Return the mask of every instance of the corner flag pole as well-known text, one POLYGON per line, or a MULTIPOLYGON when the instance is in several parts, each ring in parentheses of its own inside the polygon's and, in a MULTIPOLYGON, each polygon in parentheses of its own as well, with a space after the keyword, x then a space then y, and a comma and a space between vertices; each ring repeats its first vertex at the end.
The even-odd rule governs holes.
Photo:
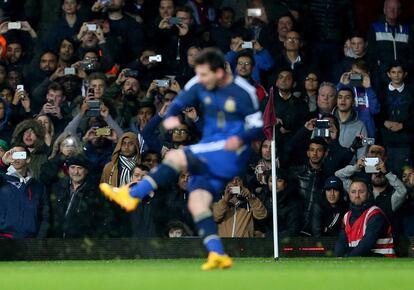
POLYGON ((271 155, 272 177, 272 197, 273 219, 273 230, 274 252, 274 259, 277 260, 279 259, 279 249, 278 232, 278 228, 277 205, 277 201, 276 184, 277 180, 276 167, 276 155, 275 132, 275 126, 274 124, 272 129, 273 131, 271 143, 271 155))

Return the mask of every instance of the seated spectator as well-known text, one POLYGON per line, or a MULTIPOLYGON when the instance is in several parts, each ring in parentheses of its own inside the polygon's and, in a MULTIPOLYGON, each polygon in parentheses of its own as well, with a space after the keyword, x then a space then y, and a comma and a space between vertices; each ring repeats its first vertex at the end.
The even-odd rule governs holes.
POLYGON ((131 172, 135 165, 140 163, 140 145, 136 135, 130 132, 126 132, 120 137, 118 142, 112 154, 112 158, 110 162, 104 167, 103 172, 101 178, 101 183, 105 182, 114 186, 121 186, 129 183, 131 179, 131 172))
POLYGON ((4 154, 1 161, 3 169, 7 169, 7 173, 0 172, 0 214, 3 218, 0 228, 0 237, 14 239, 37 238, 45 238, 49 227, 49 200, 45 188, 33 175, 29 167, 31 160, 31 155, 29 149, 23 145, 16 145, 4 154), (21 156, 14 156, 13 153, 17 153, 21 156))
POLYGON ((414 97, 409 87, 405 85, 404 80, 408 73, 401 63, 392 63, 388 70, 388 76, 391 81, 387 88, 383 90, 381 117, 381 123, 380 131, 383 143, 385 145, 389 159, 389 169, 394 172, 401 177, 402 164, 407 164, 411 154, 411 149, 413 145, 414 133, 414 97))
POLYGON ((17 125, 13 133, 12 138, 12 144, 23 144, 30 152, 30 163, 28 163, 28 168, 30 168, 33 178, 39 180, 40 175, 42 174, 41 167, 47 160, 49 153, 49 148, 44 142, 44 138, 45 134, 42 125, 35 120, 29 119, 21 122, 17 125))
POLYGON ((277 34, 273 36, 274 39, 271 45, 270 51, 272 56, 276 56, 282 53, 284 49, 284 43, 286 39, 287 33, 293 29, 295 22, 295 20, 293 16, 289 13, 290 14, 281 15, 276 21, 276 30, 277 34))
POLYGON ((68 176, 51 186, 51 210, 52 216, 51 237, 64 238, 77 238, 96 237, 101 229, 104 218, 104 214, 101 203, 103 202, 97 189, 97 181, 92 176, 90 169, 88 160, 82 155, 74 155, 67 160, 68 176))
MULTIPOLYGON (((349 148, 351 147, 355 139, 355 137, 360 136, 367 137, 367 131, 364 123, 358 119, 358 114, 353 107, 355 100, 352 89, 348 88, 343 88, 338 90, 337 105, 334 114, 338 120, 340 125, 339 136, 339 142, 342 147, 349 148)), ((361 148, 357 149, 356 155, 358 159, 359 158, 365 155, 366 146, 361 146, 361 148)))
POLYGON ((385 215, 381 209, 374 205, 370 198, 371 194, 369 184, 363 179, 356 179, 351 182, 349 189, 350 209, 343 217, 343 225, 340 232, 338 240, 335 247, 335 255, 344 257, 367 256, 374 256, 395 257, 391 225, 389 223, 385 215))
POLYGON ((374 116, 380 112, 380 105, 379 101, 375 92, 371 86, 371 79, 368 73, 365 61, 359 60, 352 64, 351 70, 342 74, 340 82, 337 86, 338 91, 345 87, 351 87, 355 95, 355 99, 354 108, 358 112, 358 116, 359 120, 363 121, 367 129, 368 137, 375 138, 376 134, 376 129, 374 121, 374 116), (361 77, 361 81, 353 81, 351 82, 350 78, 351 74, 361 77))
POLYGON ((260 158, 257 163, 254 167, 255 180, 249 184, 256 184, 261 188, 268 183, 266 179, 266 172, 269 172, 271 169, 271 140, 263 140, 261 143, 259 150, 260 158))
POLYGON ((254 220, 260 220, 266 218, 267 214, 267 210, 262 203, 256 196, 252 194, 248 188, 244 187, 242 179, 239 177, 235 177, 232 181, 228 183, 225 189, 223 198, 213 204, 213 213, 214 219, 218 224, 218 232, 220 237, 254 237, 254 220))
POLYGON ((344 197, 343 182, 337 177, 333 176, 325 180, 324 188, 323 189, 324 193, 314 206, 313 211, 312 232, 314 237, 329 236, 338 236, 341 227, 341 223, 343 216, 347 210, 347 206, 344 197))
MULTIPOLYGON (((301 205, 297 193, 297 187, 293 184, 289 183, 288 173, 285 169, 279 168, 277 170, 277 180, 276 184, 277 198, 278 231, 278 233, 280 238, 298 236, 301 229, 302 220, 301 209, 301 205)), ((263 233, 267 237, 271 237, 273 232, 273 218, 272 214, 273 209, 272 186, 272 177, 269 170, 265 175, 265 179, 267 179, 267 186, 264 186, 257 196, 263 203, 268 213, 267 217, 263 220, 257 220, 255 230, 263 233)))

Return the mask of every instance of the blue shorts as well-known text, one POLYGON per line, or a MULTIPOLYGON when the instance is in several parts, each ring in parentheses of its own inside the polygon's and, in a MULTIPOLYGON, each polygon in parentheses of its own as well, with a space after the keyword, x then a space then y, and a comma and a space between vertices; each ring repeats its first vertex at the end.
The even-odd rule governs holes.
POLYGON ((186 156, 190 178, 188 184, 188 191, 191 192, 197 189, 203 189, 210 192, 216 200, 221 198, 220 194, 228 182, 243 171, 249 155, 249 149, 246 145, 236 152, 224 150, 224 146, 225 140, 212 142, 195 144, 184 148, 184 152, 186 156))

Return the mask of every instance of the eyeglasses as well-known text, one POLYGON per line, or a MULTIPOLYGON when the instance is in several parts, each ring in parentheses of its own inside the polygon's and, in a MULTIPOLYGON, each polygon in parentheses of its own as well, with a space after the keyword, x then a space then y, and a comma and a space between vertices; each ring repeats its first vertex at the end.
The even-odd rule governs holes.
POLYGON ((172 130, 172 133, 175 134, 181 135, 188 134, 188 130, 184 129, 176 129, 172 130))
POLYGON ((253 63, 249 62, 246 62, 248 61, 244 62, 240 61, 236 63, 239 65, 247 65, 245 66, 250 65, 253 63))
POLYGON ((290 37, 286 38, 288 40, 286 41, 293 42, 300 42, 300 38, 294 37, 290 37))

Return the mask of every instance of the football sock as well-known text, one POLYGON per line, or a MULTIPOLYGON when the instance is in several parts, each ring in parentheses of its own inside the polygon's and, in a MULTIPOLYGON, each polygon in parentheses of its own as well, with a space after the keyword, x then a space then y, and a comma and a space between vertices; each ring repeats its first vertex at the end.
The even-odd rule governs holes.
POLYGON ((217 231, 217 226, 213 218, 211 210, 194 218, 194 220, 199 231, 199 234, 202 239, 205 246, 209 252, 215 252, 221 255, 225 254, 223 246, 217 231))
POLYGON ((172 183, 176 180, 179 171, 172 163, 167 161, 163 161, 156 169, 147 176, 139 183, 131 187, 130 194, 133 197, 137 198, 142 199, 146 196, 151 192, 155 190, 159 187, 167 184, 172 183))

